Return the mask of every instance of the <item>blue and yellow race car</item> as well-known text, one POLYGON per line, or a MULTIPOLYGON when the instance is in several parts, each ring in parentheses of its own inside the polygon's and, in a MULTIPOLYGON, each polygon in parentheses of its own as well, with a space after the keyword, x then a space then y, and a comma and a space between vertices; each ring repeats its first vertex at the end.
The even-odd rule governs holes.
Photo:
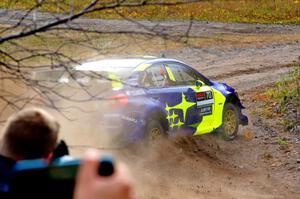
POLYGON ((151 140, 163 135, 171 135, 175 134, 181 130, 188 132, 194 135, 200 135, 218 131, 227 140, 232 140, 237 136, 239 125, 248 125, 248 118, 242 112, 243 107, 236 91, 231 87, 225 84, 212 81, 207 78, 196 70, 184 63, 174 59, 148 57, 140 58, 113 59, 90 62, 82 64, 73 68, 72 77, 84 84, 95 81, 99 83, 98 89, 103 89, 103 81, 110 82, 110 89, 105 91, 105 99, 109 101, 108 110, 104 113, 100 122, 102 127, 106 127, 108 133, 120 133, 125 140, 130 142, 134 142, 145 138, 151 140), (95 74, 102 74, 96 77, 95 74))

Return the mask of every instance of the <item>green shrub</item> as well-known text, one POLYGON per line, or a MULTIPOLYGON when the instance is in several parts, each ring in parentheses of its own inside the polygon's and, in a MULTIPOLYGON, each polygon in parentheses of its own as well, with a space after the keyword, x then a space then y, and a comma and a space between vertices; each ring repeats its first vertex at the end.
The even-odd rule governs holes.
POLYGON ((292 100, 296 100, 296 103, 297 107, 300 107, 300 65, 296 65, 294 70, 280 80, 276 82, 275 87, 267 90, 267 94, 269 98, 275 100, 278 104, 279 102, 279 112, 284 112, 287 104, 291 102, 292 100))
POLYGON ((277 143, 277 144, 282 145, 288 145, 288 141, 282 138, 278 138, 277 143))

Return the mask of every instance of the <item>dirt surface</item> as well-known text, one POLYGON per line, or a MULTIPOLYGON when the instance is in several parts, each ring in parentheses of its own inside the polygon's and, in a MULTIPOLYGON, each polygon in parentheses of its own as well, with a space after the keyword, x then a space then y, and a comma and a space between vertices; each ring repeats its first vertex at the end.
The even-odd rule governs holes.
MULTIPOLYGON (((288 198, 295 199, 300 198, 300 163, 296 163, 300 156, 300 143, 299 134, 294 136, 292 144, 289 148, 283 148, 275 142, 276 135, 280 133, 278 129, 265 123, 263 119, 257 116, 253 116, 251 112, 256 109, 256 102, 250 99, 257 92, 262 92, 264 85, 268 85, 290 70, 292 65, 299 60, 300 52, 300 26, 276 26, 198 22, 192 29, 192 34, 201 34, 207 35, 220 34, 227 34, 242 39, 250 36, 256 38, 250 41, 240 42, 230 42, 225 44, 201 47, 188 47, 171 50, 162 50, 156 54, 164 53, 167 57, 178 58, 195 67, 205 75, 214 80, 224 82, 236 88, 240 95, 244 104, 247 108, 246 112, 250 120, 249 126, 241 128, 237 139, 227 142, 212 134, 198 137, 180 137, 164 140, 151 146, 142 144, 115 150, 104 150, 112 153, 129 165, 131 172, 135 179, 137 196, 142 199, 177 198, 258 198, 288 198), (269 36, 276 39, 266 40, 259 38, 268 38, 269 36)), ((97 131, 97 127, 80 116, 81 124, 74 124, 69 121, 63 122, 62 137, 70 144, 72 155, 82 155, 83 151, 88 147, 102 148, 97 141, 101 136, 97 131)), ((92 20, 84 19, 82 23, 100 27, 102 23, 107 23, 107 27, 123 28, 127 25, 133 30, 135 26, 127 22, 92 20)), ((188 26, 188 22, 164 22, 158 27, 162 27, 169 31, 175 31, 184 32, 188 26)), ((7 13, 2 12, 2 20, 9 24, 4 18, 7 13)), ((61 115, 57 117, 62 121, 61 115)), ((152 24, 156 22, 144 22, 152 24)))
MULTIPOLYGON (((214 80, 224 82, 236 88, 240 94, 243 102, 247 108, 246 113, 250 119, 249 126, 241 128, 237 140, 226 142, 214 135, 206 135, 199 137, 182 137, 166 140, 153 146, 138 146, 128 149, 110 151, 128 164, 136 181, 136 191, 139 198, 157 199, 162 198, 265 198, 300 198, 300 164, 296 162, 300 157, 299 134, 295 136, 292 146, 288 149, 284 149, 275 142, 280 130, 263 123, 264 119, 252 115, 251 112, 256 109, 256 102, 251 100, 255 93, 263 92, 265 86, 270 84, 289 71, 294 63, 298 61, 300 54, 300 45, 298 39, 294 41, 282 42, 251 42, 246 45, 235 45, 217 46, 205 48, 187 48, 163 51, 168 56, 180 59, 194 66, 204 74, 214 80)), ((255 36, 259 37, 266 33, 254 32, 255 36)), ((74 149, 74 153, 80 153, 83 149, 74 149)), ((300 35, 297 31, 290 35, 300 35)))

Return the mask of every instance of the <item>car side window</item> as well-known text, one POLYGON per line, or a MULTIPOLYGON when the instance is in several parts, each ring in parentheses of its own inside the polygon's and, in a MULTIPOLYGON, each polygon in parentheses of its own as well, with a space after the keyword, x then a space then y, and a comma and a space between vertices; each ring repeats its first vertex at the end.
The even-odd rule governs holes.
POLYGON ((146 87, 158 87, 156 88, 166 87, 170 85, 169 83, 170 83, 166 70, 163 64, 155 64, 147 69, 144 74, 145 76, 141 78, 141 84, 146 87))
POLYGON ((167 66, 165 67, 169 67, 173 74, 174 78, 176 81, 176 85, 194 85, 196 81, 197 80, 201 80, 201 77, 200 77, 192 70, 181 64, 177 63, 169 63, 165 65, 167 66))

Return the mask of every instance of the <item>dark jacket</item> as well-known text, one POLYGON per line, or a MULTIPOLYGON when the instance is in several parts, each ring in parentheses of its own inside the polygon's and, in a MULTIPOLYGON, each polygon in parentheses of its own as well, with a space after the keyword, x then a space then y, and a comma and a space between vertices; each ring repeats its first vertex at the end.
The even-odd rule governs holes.
POLYGON ((5 198, 6 198, 7 194, 9 190, 9 183, 12 175, 12 171, 14 164, 15 166, 16 161, 10 158, 0 155, 0 199, 5 198))

